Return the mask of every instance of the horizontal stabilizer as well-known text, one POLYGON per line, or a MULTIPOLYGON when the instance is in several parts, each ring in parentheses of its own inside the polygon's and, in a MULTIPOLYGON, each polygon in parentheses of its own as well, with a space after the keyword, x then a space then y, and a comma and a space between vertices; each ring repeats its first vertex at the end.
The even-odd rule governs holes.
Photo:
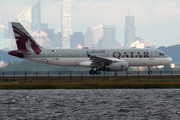
POLYGON ((28 52, 20 51, 16 51, 17 53, 25 55, 32 55, 32 53, 28 52))
POLYGON ((31 55, 33 54, 28 52, 17 50, 12 50, 14 51, 9 51, 8 54, 16 57, 23 58, 24 58, 25 55, 31 55))

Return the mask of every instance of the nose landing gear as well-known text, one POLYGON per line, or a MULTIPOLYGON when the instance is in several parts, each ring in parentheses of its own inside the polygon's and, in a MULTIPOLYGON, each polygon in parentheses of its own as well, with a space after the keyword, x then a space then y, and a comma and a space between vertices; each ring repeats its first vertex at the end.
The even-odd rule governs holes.
POLYGON ((148 74, 152 74, 152 71, 150 70, 149 69, 148 74))
POLYGON ((148 74, 152 74, 152 72, 150 68, 150 66, 148 66, 148 74))

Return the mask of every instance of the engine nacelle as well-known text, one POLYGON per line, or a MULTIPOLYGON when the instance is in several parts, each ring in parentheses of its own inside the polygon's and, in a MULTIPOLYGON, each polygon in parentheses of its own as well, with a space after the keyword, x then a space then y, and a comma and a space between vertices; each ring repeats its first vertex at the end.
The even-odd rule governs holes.
POLYGON ((128 70, 129 64, 125 61, 121 61, 123 62, 118 62, 112 63, 109 65, 105 67, 105 71, 124 71, 128 70))
POLYGON ((92 62, 90 61, 87 61, 79 63, 79 66, 87 67, 91 67, 92 62))
POLYGON ((85 62, 81 62, 80 61, 79 66, 86 67, 95 67, 93 68, 97 67, 94 63, 94 66, 91 61, 83 61, 85 62))

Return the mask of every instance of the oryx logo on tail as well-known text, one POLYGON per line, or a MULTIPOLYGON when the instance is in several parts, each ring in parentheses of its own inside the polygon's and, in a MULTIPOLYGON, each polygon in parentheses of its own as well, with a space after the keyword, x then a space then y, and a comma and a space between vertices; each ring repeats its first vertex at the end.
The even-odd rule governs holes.
POLYGON ((42 47, 37 44, 37 43, 26 30, 21 24, 17 22, 13 22, 12 25, 12 26, 14 33, 16 41, 17 47, 18 47, 18 51, 29 52, 33 52, 37 54, 38 56, 42 51, 42 47))
POLYGON ((25 44, 26 48, 29 52, 33 52, 32 45, 31 47, 31 42, 29 40, 28 38, 28 40, 25 44))

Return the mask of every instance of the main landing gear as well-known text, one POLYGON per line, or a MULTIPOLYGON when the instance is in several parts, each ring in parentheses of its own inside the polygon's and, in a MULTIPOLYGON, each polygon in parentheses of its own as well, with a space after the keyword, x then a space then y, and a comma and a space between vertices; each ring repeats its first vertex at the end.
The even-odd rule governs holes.
POLYGON ((152 74, 152 72, 150 68, 150 66, 148 66, 148 74, 152 74))
POLYGON ((101 73, 99 69, 93 70, 93 69, 89 71, 89 74, 95 74, 99 75, 101 73))

